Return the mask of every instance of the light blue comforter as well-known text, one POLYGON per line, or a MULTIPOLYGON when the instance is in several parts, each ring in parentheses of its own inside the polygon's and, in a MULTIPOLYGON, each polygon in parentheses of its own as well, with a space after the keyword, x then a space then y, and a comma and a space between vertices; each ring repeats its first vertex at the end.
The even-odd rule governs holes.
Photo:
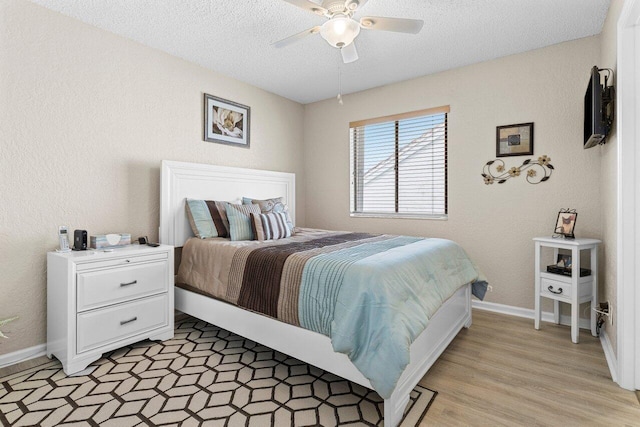
POLYGON ((441 239, 428 239, 400 236, 391 239, 348 248, 316 256, 308 261, 303 270, 299 300, 299 316, 302 327, 330 336, 335 351, 345 353, 383 398, 390 397, 400 376, 409 362, 410 345, 426 327, 429 320, 439 307, 463 285, 473 283, 474 294, 482 298, 486 289, 486 281, 461 247, 452 241, 441 239))

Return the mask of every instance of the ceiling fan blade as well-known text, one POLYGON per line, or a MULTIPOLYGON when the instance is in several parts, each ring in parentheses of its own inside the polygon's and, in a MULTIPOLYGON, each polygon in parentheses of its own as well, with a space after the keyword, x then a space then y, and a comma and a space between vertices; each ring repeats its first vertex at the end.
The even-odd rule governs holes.
POLYGON ((271 45, 277 48, 281 48, 287 46, 300 40, 308 35, 319 33, 321 26, 316 26, 296 34, 275 42, 271 45))
POLYGON ((345 4, 345 7, 350 10, 355 12, 357 10, 362 8, 368 1, 369 0, 347 0, 345 4))
POLYGON ((311 12, 321 16, 325 16, 324 15, 329 12, 324 8, 315 3, 308 0, 284 0, 284 1, 293 5, 311 12))
POLYGON ((411 19, 384 17, 364 17, 360 19, 361 27, 365 29, 400 32, 416 34, 420 32, 424 24, 424 21, 411 19))
POLYGON ((358 55, 357 50, 355 44, 355 42, 353 42, 348 45, 340 49, 344 63, 350 63, 355 61, 358 59, 358 55))

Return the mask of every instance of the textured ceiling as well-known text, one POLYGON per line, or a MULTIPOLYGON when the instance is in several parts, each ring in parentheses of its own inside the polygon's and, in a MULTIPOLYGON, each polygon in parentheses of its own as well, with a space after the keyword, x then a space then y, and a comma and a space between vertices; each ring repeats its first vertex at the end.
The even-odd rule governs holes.
POLYGON ((342 74, 342 90, 345 94, 530 50, 570 40, 598 34, 601 30, 609 5, 609 0, 371 0, 354 16, 384 16, 422 19, 426 23, 418 35, 363 30, 356 40, 360 60, 344 65, 338 50, 330 46, 318 35, 310 36, 293 45, 279 49, 272 47, 272 43, 293 34, 323 23, 325 19, 279 0, 31 0, 36 3, 88 23, 301 103, 307 103, 335 96, 338 89, 338 69, 342 74))

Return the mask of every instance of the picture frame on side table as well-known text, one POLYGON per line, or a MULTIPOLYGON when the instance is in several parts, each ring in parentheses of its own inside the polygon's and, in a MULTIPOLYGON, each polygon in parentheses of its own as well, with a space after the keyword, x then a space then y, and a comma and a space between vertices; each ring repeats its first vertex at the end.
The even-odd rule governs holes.
POLYGON ((566 238, 575 238, 574 233, 575 225, 577 218, 577 213, 575 209, 561 209, 558 214, 558 215, 554 231, 555 234, 562 236, 566 238))
POLYGON ((529 123, 525 123, 501 126, 496 126, 496 157, 520 156, 525 155, 533 155, 534 129, 534 122, 529 123))
POLYGON ((204 93, 204 140, 208 142, 212 142, 248 148, 250 147, 250 107, 204 93))

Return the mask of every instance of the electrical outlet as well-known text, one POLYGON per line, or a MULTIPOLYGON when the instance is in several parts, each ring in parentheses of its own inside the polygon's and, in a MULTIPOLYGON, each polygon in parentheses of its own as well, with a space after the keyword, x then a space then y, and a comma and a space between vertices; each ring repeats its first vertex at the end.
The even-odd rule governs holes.
POLYGON ((603 315, 605 315, 607 319, 607 323, 610 325, 614 324, 613 323, 613 314, 612 310, 613 310, 612 304, 608 301, 604 301, 606 302, 600 302, 599 305, 599 311, 602 313, 607 313, 603 315))

